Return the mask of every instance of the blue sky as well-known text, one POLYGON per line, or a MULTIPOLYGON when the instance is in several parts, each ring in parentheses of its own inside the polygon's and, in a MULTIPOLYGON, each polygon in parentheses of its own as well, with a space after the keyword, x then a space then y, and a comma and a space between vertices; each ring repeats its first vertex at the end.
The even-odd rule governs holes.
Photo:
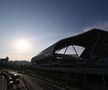
POLYGON ((83 32, 87 29, 89 29, 95 27, 106 29, 108 28, 108 0, 0 0, 0 48, 0 56, 3 57, 9 56, 11 60, 30 60, 30 59, 41 51, 57 41, 63 38, 65 38, 83 32), (19 40, 23 39, 23 38, 27 40, 30 45, 30 47, 28 51, 24 52, 18 52, 17 48, 17 46, 15 50, 14 46, 14 44, 19 38, 19 40))

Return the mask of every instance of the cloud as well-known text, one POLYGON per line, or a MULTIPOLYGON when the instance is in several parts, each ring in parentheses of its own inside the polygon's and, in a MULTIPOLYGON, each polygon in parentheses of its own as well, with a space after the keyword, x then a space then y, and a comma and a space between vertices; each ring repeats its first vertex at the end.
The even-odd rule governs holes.
POLYGON ((90 30, 94 28, 102 29, 103 30, 108 31, 108 21, 107 21, 100 23, 90 26, 84 28, 83 31, 85 32, 90 30))

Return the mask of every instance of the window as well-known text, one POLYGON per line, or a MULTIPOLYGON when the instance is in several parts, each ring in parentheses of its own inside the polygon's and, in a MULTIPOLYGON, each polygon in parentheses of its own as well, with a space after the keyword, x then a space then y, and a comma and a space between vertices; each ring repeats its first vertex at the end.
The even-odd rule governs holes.
POLYGON ((83 52, 85 48, 80 46, 74 45, 70 45, 70 46, 63 48, 54 52, 57 54, 61 54, 70 55, 80 56, 82 52, 83 52))

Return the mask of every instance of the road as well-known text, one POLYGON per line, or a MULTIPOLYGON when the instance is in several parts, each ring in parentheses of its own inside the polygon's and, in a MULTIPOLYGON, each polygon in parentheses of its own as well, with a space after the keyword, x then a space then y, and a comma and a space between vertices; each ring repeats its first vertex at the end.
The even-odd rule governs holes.
MULTIPOLYGON (((33 78, 30 76, 26 75, 13 71, 9 71, 9 73, 14 74, 18 74, 19 76, 19 84, 12 84, 13 86, 12 87, 8 87, 8 88, 6 87, 10 84, 7 85, 7 81, 4 77, 1 79, 0 80, 0 90, 46 90, 44 89, 37 84, 39 82, 34 78, 33 78)), ((9 74, 8 73, 8 75, 9 75, 9 74)))
POLYGON ((34 78, 31 77, 27 75, 23 75, 23 79, 24 79, 26 84, 27 84, 29 89, 32 90, 45 90, 43 88, 38 85, 38 81, 34 78))
POLYGON ((24 79, 29 83, 30 86, 31 84, 32 90, 66 90, 62 88, 52 84, 51 83, 44 80, 42 80, 38 78, 33 77, 28 75, 24 75, 24 79))
MULTIPOLYGON (((19 79, 19 84, 12 84, 13 85, 12 87, 8 87, 9 83, 7 83, 7 79, 3 75, 2 78, 0 78, 0 90, 28 90, 24 83, 23 83, 23 81, 19 79)), ((0 76, 1 77, 1 76, 0 76)))
POLYGON ((13 87, 9 89, 6 89, 7 85, 6 82, 7 82, 5 78, 4 77, 1 79, 0 80, 0 90, 83 90, 82 88, 84 88, 84 90, 86 90, 90 89, 88 90, 108 90, 108 87, 106 85, 102 84, 103 85, 93 82, 95 83, 92 82, 91 84, 90 82, 85 85, 87 87, 82 87, 80 88, 79 86, 79 88, 75 86, 70 87, 72 88, 68 87, 68 89, 66 89, 67 87, 64 88, 57 85, 53 83, 53 82, 42 77, 37 76, 33 74, 32 76, 30 73, 30 75, 18 73, 19 72, 12 72, 10 73, 19 74, 20 78, 19 76, 20 83, 19 84, 13 85, 13 87))
MULTIPOLYGON (((29 75, 21 74, 20 72, 19 76, 20 74, 20 78, 24 83, 26 87, 27 85, 27 89, 30 90, 65 90, 65 89, 53 84, 49 82, 35 77, 29 75)), ((13 72, 13 73, 18 74, 17 72, 13 72)))
MULTIPOLYGON (((4 78, 0 79, 0 90, 67 90, 64 88, 54 84, 49 81, 44 79, 38 78, 34 76, 23 74, 13 71, 10 71, 10 73, 17 74, 20 76, 19 79, 19 84, 13 84, 13 86, 9 88, 7 88, 8 84, 7 85, 7 80, 3 77, 4 78)), ((80 89, 75 89, 75 88, 72 90, 78 90, 80 89)))

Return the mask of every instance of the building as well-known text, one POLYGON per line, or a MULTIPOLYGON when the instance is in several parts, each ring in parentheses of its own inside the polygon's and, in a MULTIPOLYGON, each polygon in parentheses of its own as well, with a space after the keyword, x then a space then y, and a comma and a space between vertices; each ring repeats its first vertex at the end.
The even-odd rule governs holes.
POLYGON ((0 66, 3 67, 7 67, 9 61, 9 57, 5 57, 7 58, 1 58, 0 61, 0 66))
POLYGON ((62 66, 66 67, 67 66, 73 67, 74 66, 106 66, 108 65, 108 61, 106 60, 108 57, 108 32, 103 30, 95 29, 91 29, 93 30, 88 31, 72 37, 66 38, 61 40, 44 50, 36 56, 32 58, 31 63, 40 66, 52 66, 50 65, 62 66), (82 54, 78 55, 78 47, 83 48, 82 54), (67 50, 71 49, 70 48, 70 46, 73 50, 74 54, 72 53, 67 54, 67 50), (61 50, 64 50, 64 53, 63 51, 60 53, 61 50), (77 49, 76 47, 77 45, 77 49))

